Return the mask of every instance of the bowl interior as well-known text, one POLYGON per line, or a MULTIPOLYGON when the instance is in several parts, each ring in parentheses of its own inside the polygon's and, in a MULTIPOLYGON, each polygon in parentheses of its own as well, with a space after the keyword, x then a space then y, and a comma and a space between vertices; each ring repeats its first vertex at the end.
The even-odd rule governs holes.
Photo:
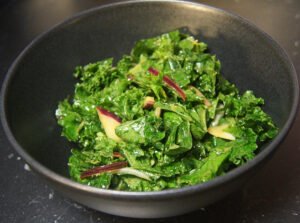
POLYGON ((65 22, 36 40, 21 54, 9 72, 9 78, 5 85, 4 96, 4 107, 8 125, 15 139, 30 156, 51 170, 63 176, 68 176, 67 161, 70 151, 73 146, 60 136, 61 131, 56 122, 55 111, 59 101, 72 94, 75 81, 72 75, 75 66, 82 65, 109 57, 115 57, 116 61, 122 55, 129 52, 135 41, 139 39, 153 36, 177 29, 190 33, 198 39, 207 43, 210 52, 217 55, 221 62, 223 75, 238 86, 241 91, 249 89, 265 99, 266 104, 264 108, 274 119, 279 128, 283 128, 288 120, 295 105, 296 80, 290 64, 278 46, 266 36, 240 18, 212 8, 181 2, 143 2, 139 3, 125 3, 91 10, 65 22))

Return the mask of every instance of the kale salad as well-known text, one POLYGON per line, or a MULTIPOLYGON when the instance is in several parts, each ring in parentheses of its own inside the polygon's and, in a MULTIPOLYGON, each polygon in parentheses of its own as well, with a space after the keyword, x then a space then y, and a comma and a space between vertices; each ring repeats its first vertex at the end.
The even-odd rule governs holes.
POLYGON ((181 187, 205 182, 253 159, 261 145, 276 136, 278 130, 270 116, 263 111, 264 99, 255 96, 251 90, 240 93, 236 86, 221 75, 221 65, 216 56, 207 53, 207 45, 196 40, 193 36, 174 31, 155 37, 137 41, 129 55, 124 55, 118 62, 110 58, 83 66, 76 67, 74 77, 78 79, 73 95, 60 102, 56 111, 57 122, 62 128, 62 135, 76 146, 71 151, 68 164, 71 178, 80 183, 100 188, 130 191, 155 191, 181 187))

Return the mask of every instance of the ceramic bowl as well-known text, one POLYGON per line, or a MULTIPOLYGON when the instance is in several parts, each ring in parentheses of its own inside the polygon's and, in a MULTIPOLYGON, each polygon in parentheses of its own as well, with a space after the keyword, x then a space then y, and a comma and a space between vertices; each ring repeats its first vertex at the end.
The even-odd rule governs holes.
POLYGON ((63 22, 35 39, 18 57, 9 70, 2 88, 1 117, 4 129, 11 144, 30 166, 50 184, 64 195, 80 203, 97 210, 116 215, 143 218, 152 218, 173 216, 189 212, 208 205, 222 198, 243 185, 256 172, 266 163, 285 136, 290 128, 296 113, 298 100, 298 82, 296 72, 286 54, 274 40, 245 19, 222 10, 204 5, 189 2, 173 1, 130 1, 97 7, 81 13, 63 22), (72 75, 75 66, 82 65, 109 57, 120 58, 123 54, 128 53, 136 40, 158 35, 178 28, 193 35, 208 44, 210 53, 216 54, 222 65, 222 74, 232 82, 236 84, 241 91, 251 89, 259 96, 264 98, 266 103, 264 110, 272 116, 280 131, 275 139, 260 148, 257 156, 246 164, 208 182, 183 188, 154 192, 130 192, 99 189, 76 183, 69 178, 67 163, 71 145, 61 135, 61 130, 57 124, 55 114, 58 102, 73 92, 74 82, 72 75))

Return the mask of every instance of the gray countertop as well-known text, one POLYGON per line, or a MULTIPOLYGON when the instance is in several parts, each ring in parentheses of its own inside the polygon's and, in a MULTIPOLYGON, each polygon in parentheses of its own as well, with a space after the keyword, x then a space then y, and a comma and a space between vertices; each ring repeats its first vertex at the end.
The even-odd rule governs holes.
MULTIPOLYGON (((8 142, 1 127, 0 131, 0 222, 10 223, 19 222, 26 223, 63 222, 68 223, 81 222, 175 222, 197 222, 264 223, 293 223, 300 222, 300 142, 299 138, 300 122, 300 112, 298 114, 293 127, 273 158, 267 164, 246 186, 223 200, 196 212, 174 218, 145 220, 139 219, 132 219, 114 216, 92 210, 63 197, 47 185, 40 177, 35 174, 14 150, 8 142)), ((58 23, 78 12, 92 7, 114 1, 78 0, 14 0, 8 1, 0 0, 0 78, 1 84, 8 68, 19 53, 34 37, 58 23)), ((300 0, 208 0, 200 2, 221 8, 237 14, 249 20, 271 36, 284 48, 294 64, 299 75, 300 73, 300 0)))

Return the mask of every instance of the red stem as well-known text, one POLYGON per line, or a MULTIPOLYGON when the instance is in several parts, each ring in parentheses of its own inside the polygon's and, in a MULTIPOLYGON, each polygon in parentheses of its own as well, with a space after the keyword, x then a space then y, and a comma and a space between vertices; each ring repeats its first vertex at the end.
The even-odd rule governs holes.
POLYGON ((98 106, 97 108, 96 106, 97 111, 104 115, 112 118, 121 123, 122 122, 121 118, 120 118, 116 115, 103 108, 98 106))
POLYGON ((110 164, 93 168, 85 171, 81 173, 81 174, 80 178, 82 179, 96 175, 101 173, 110 171, 120 169, 124 167, 128 166, 128 162, 124 161, 119 161, 121 162, 117 162, 110 164))
POLYGON ((186 100, 186 96, 184 92, 179 86, 179 84, 178 86, 176 82, 175 82, 169 77, 165 75, 163 78, 164 82, 176 91, 177 91, 177 92, 184 102, 186 100))
POLYGON ((151 67, 148 69, 149 72, 155 76, 158 76, 159 72, 155 69, 151 67))
MULTIPOLYGON (((166 75, 164 75, 163 80, 165 83, 176 91, 177 91, 177 92, 184 102, 186 100, 186 96, 185 92, 181 89, 179 85, 169 77, 166 75)), ((160 72, 155 69, 151 67, 148 70, 152 75, 157 76, 158 76, 159 73, 160 72)))

